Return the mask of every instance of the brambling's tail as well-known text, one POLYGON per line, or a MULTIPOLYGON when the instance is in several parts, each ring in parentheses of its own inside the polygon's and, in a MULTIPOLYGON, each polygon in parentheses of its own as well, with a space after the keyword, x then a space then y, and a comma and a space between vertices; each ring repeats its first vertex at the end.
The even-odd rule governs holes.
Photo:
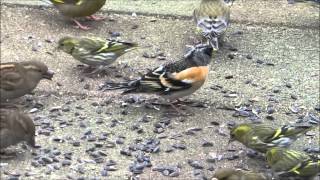
POLYGON ((138 88, 139 84, 139 80, 131 80, 133 81, 121 82, 106 82, 98 89, 101 90, 105 91, 108 90, 114 90, 123 89, 125 90, 121 93, 125 94, 128 93, 133 92, 138 88))

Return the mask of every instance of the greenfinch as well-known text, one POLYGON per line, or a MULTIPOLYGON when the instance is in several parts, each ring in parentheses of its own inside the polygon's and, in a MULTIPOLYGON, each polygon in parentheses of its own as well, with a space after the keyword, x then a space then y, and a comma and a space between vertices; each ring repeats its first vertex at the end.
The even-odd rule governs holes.
POLYGON ((98 10, 102 8, 106 1, 107 0, 50 0, 50 1, 60 12, 63 16, 70 18, 75 22, 80 29, 86 30, 90 29, 90 27, 82 25, 80 22, 75 19, 75 18, 80 17, 88 17, 89 19, 96 20, 96 21, 104 19, 104 18, 94 16, 93 14, 97 12, 98 10))
POLYGON ((273 147, 287 147, 291 145, 299 136, 308 131, 316 127, 317 126, 305 125, 286 125, 279 128, 275 128, 271 126, 264 124, 239 124, 232 128, 230 132, 230 141, 237 140, 243 144, 247 147, 260 152, 265 153, 269 149, 273 147))
POLYGON ((116 61, 117 58, 129 51, 137 47, 137 44, 128 42, 111 40, 104 40, 97 38, 82 38, 66 37, 62 37, 58 42, 58 46, 57 48, 71 55, 76 59, 83 63, 96 68, 92 73, 100 72, 104 67, 109 65, 116 61))
POLYGON ((320 160, 314 159, 312 158, 307 154, 303 152, 288 149, 284 148, 273 148, 269 150, 268 150, 266 154, 267 163, 276 174, 280 177, 298 177, 302 179, 300 180, 312 180, 320 171, 320 160))

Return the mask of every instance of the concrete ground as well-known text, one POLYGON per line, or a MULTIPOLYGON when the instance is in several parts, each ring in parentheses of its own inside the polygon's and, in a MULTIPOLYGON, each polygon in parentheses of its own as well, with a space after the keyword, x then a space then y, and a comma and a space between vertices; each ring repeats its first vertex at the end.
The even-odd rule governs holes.
MULTIPOLYGON (((18 104, 33 117, 37 127, 37 142, 41 147, 32 153, 18 146, 11 149, 17 152, 17 157, 12 159, 1 159, 1 180, 16 177, 23 179, 76 179, 82 177, 86 179, 127 179, 133 176, 129 169, 142 150, 132 151, 132 156, 123 155, 119 152, 151 138, 156 145, 150 145, 152 149, 160 147, 160 151, 144 153, 151 158, 152 167, 143 169, 143 174, 133 175, 142 179, 193 179, 210 178, 218 167, 238 167, 262 171, 266 168, 266 163, 262 160, 247 157, 245 147, 236 142, 228 145, 228 124, 257 121, 275 126, 294 123, 299 119, 319 119, 319 17, 319 8, 306 4, 289 5, 285 0, 256 1, 240 0, 235 2, 232 8, 232 23, 226 35, 224 48, 214 55, 208 80, 202 89, 191 95, 188 99, 205 103, 205 107, 185 107, 193 116, 179 117, 168 115, 169 107, 149 104, 155 96, 143 95, 130 95, 122 96, 120 91, 98 91, 99 86, 107 80, 115 80, 122 81, 126 78, 136 78, 147 69, 180 58, 186 50, 185 45, 193 43, 195 27, 190 14, 198 2, 194 0, 186 1, 150 1, 108 0, 104 9, 99 14, 108 14, 108 20, 101 22, 83 22, 94 28, 88 32, 76 29, 54 9, 32 0, 26 1, 2 0, 1 9, 1 62, 22 61, 35 59, 43 61, 56 73, 53 81, 42 81, 32 94, 13 101, 18 104), (92 36, 107 38, 113 32, 120 33, 122 39, 138 42, 141 48, 123 55, 103 76, 90 78, 84 74, 79 62, 63 52, 55 51, 56 43, 62 36, 92 36), (178 167, 178 177, 170 177, 152 169, 161 165, 178 167), (238 117, 232 108, 250 106, 259 118, 253 118, 251 110, 248 117, 238 117), (155 58, 144 58, 143 54, 159 54, 159 51, 166 56, 166 61, 155 58), (103 171, 109 159, 116 161, 115 169, 103 171), (196 168, 190 166, 190 161, 198 161, 200 165, 196 168), (274 113, 268 115, 267 110, 271 106, 275 109, 274 113)), ((291 147, 300 150, 319 147, 319 127, 301 138, 291 147)))

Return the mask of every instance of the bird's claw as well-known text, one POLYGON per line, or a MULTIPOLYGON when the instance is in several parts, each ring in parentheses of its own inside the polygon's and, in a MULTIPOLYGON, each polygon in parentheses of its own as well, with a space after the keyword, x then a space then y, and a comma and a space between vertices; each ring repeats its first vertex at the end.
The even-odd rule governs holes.
POLYGON ((85 26, 83 25, 78 21, 74 19, 73 20, 76 24, 76 28, 78 28, 84 30, 89 30, 92 29, 88 26, 85 26))

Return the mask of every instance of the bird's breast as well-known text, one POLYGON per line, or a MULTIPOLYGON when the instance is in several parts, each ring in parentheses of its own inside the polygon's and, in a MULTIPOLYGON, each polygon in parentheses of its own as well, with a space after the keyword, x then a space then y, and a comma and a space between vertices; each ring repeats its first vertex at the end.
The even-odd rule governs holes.
POLYGON ((198 84, 199 82, 202 86, 201 82, 202 84, 206 79, 208 75, 209 69, 209 67, 207 66, 198 66, 196 67, 192 67, 182 71, 178 73, 174 73, 174 78, 178 80, 185 81, 185 82, 193 84, 194 83, 198 84))

